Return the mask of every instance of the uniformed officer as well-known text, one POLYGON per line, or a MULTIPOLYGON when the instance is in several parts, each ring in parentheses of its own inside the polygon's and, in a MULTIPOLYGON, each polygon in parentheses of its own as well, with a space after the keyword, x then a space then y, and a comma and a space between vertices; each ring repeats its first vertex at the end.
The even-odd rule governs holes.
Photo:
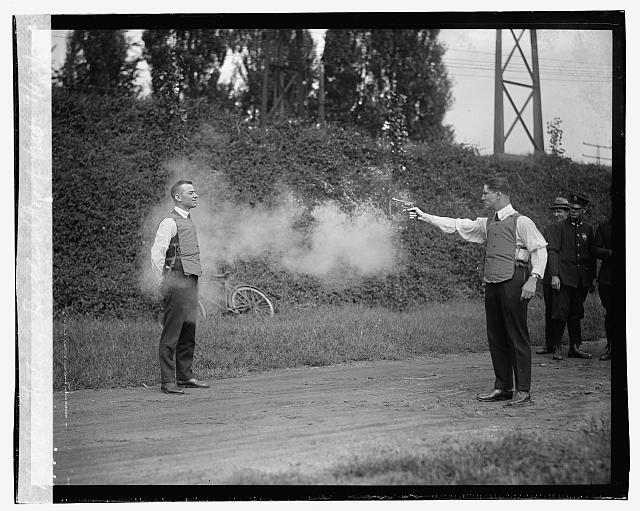
POLYGON ((595 242, 593 227, 582 220, 590 199, 578 194, 572 194, 568 198, 570 204, 569 219, 553 225, 547 231, 549 271, 551 278, 551 286, 554 291, 552 310, 552 344, 559 349, 566 324, 569 336, 568 358, 591 358, 591 354, 585 352, 580 349, 581 341, 581 320, 584 316, 584 303, 589 291, 594 284, 596 261, 592 255, 595 242))
MULTIPOLYGON (((553 358, 557 360, 562 360, 560 348, 553 345, 553 335, 552 330, 553 326, 552 315, 552 307, 554 292, 551 286, 551 279, 548 261, 544 276, 542 280, 543 288, 543 295, 545 307, 545 346, 536 351, 537 354, 549 354, 553 353, 553 358)), ((548 235, 547 233, 550 227, 556 223, 563 222, 568 218, 570 208, 569 201, 564 197, 555 197, 554 203, 549 208, 553 217, 553 222, 543 230, 543 236, 547 239, 548 235)))

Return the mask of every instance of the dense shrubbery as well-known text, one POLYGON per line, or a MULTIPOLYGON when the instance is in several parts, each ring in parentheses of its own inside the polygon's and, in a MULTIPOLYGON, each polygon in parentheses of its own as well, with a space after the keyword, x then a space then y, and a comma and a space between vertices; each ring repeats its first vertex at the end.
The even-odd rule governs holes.
MULTIPOLYGON (((396 164, 386 144, 351 131, 330 127, 323 131, 314 126, 291 122, 261 130, 204 102, 186 105, 187 123, 172 119, 157 103, 126 98, 72 95, 56 90, 53 103, 53 181, 54 305, 56 313, 127 316, 151 312, 155 306, 139 291, 139 275, 151 240, 142 235, 149 211, 166 199, 167 186, 174 175, 166 162, 179 159, 194 161, 227 180, 226 198, 237 203, 273 205, 285 186, 310 206, 332 199, 347 210, 366 199, 386 210, 389 196, 403 191, 428 211, 443 215, 475 218, 482 213, 479 197, 485 175, 500 170, 512 176, 514 206, 540 225, 548 222, 548 206, 559 192, 581 191, 594 199, 591 217, 595 222, 607 214, 610 177, 601 167, 580 165, 558 157, 504 161, 478 156, 472 149, 451 144, 408 146, 405 169, 396 164)), ((482 259, 482 248, 419 224, 401 232, 402 243, 408 254, 407 263, 393 275, 365 279, 351 287, 330 290, 311 277, 295 276, 264 261, 240 261, 235 268, 239 277, 266 289, 280 305, 352 302, 401 307, 410 303, 480 296, 481 288, 476 266, 482 259)))

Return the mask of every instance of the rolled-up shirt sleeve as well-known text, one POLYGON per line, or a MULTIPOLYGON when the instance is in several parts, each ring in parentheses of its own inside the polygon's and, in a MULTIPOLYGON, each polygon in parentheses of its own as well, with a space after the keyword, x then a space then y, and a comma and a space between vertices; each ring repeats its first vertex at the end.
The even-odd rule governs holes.
POLYGON ((173 237, 177 232, 177 226, 175 222, 172 218, 165 218, 159 225, 151 251, 151 268, 158 284, 162 281, 163 268, 165 263, 166 256, 166 252, 173 237))
POLYGON ((544 237, 537 228, 532 220, 525 216, 519 216, 517 223, 517 241, 523 243, 530 255, 530 260, 532 268, 532 273, 535 273, 543 277, 548 258, 546 246, 547 242, 544 237))
POLYGON ((424 213, 421 219, 426 222, 431 224, 437 227, 445 233, 452 233, 456 232, 466 241, 477 243, 485 243, 487 238, 486 231, 487 218, 483 218, 479 217, 474 220, 466 219, 443 217, 428 214, 424 213))

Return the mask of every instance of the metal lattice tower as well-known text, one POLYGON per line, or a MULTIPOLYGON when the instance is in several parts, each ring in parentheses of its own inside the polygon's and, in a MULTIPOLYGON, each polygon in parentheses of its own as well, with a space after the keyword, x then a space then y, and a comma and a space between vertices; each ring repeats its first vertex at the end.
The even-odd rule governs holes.
POLYGON ((514 43, 504 63, 502 63, 502 29, 496 29, 495 71, 495 100, 494 123, 494 154, 504 154, 505 142, 519 121, 533 146, 535 155, 544 153, 544 145, 542 127, 542 120, 540 86, 536 30, 529 30, 531 51, 530 59, 525 55, 520 42, 526 30, 521 30, 518 36, 512 29, 508 29, 512 36, 514 43), (509 70, 509 66, 516 51, 517 50, 527 71, 532 83, 525 83, 504 79, 505 72, 509 70), (509 90, 508 86, 530 88, 528 96, 519 109, 513 97, 509 90), (516 115, 506 134, 504 130, 504 108, 503 103, 506 96, 516 115), (531 100, 533 100, 533 130, 530 129, 522 115, 531 100))

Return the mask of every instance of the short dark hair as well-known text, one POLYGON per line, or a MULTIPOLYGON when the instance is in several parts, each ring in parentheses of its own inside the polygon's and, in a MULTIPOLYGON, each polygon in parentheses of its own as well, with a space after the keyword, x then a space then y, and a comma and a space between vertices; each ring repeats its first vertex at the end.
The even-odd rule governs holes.
POLYGON ((179 181, 175 182, 171 188, 170 193, 171 198, 173 199, 182 185, 187 184, 193 184, 192 181, 188 180, 177 180, 179 181))
POLYGON ((510 187, 509 182, 506 176, 501 175, 498 175, 487 178, 485 181, 485 184, 491 191, 496 192, 500 192, 505 195, 510 196, 510 187))

